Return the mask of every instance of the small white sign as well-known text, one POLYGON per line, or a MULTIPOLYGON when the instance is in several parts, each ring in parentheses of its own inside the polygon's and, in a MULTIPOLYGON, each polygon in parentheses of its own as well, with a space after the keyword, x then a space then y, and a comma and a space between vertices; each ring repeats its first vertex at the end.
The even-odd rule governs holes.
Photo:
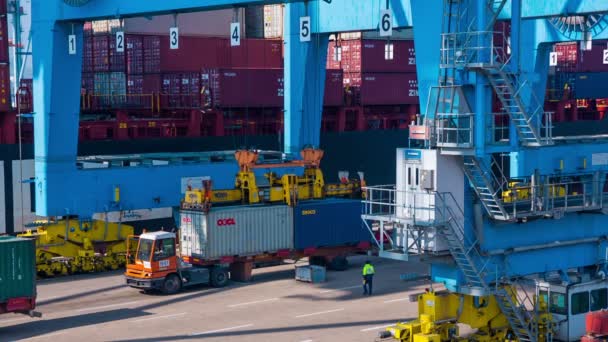
POLYGON ((552 66, 557 66, 558 53, 556 52, 551 52, 550 55, 550 61, 549 65, 552 66))
POLYGON ((608 64, 608 49, 604 49, 603 52, 603 64, 608 64))
POLYGON ((231 23, 230 28, 231 46, 240 46, 241 35, 240 32, 240 23, 236 22, 237 23, 231 23))
POLYGON ((311 42, 310 21, 311 23, 310 18, 311 17, 308 16, 304 17, 300 17, 300 42, 311 42))
POLYGON ((382 10, 380 13, 379 36, 391 36, 392 34, 392 15, 391 11, 388 9, 386 10, 382 10))
POLYGON ((70 55, 75 55, 76 53, 76 35, 69 35, 68 38, 68 47, 69 51, 68 51, 70 55))
POLYGON ((171 27, 170 30, 170 49, 179 49, 179 28, 177 27, 171 27))
POLYGON ((121 32, 116 32, 116 52, 120 53, 124 52, 125 49, 124 32, 120 31, 121 32))

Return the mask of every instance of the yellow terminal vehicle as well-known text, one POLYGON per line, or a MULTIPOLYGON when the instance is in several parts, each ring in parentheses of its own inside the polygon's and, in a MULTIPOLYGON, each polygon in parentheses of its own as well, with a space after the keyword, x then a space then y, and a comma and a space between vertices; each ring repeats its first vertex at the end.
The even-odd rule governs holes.
MULTIPOLYGON (((398 323, 394 326, 388 327, 386 331, 380 333, 380 338, 390 338, 405 342, 434 342, 455 341, 504 342, 517 340, 511 331, 508 319, 502 312, 494 296, 477 296, 461 295, 445 291, 436 292, 431 289, 417 297, 419 318, 408 322, 398 323), (461 337, 457 323, 467 324, 474 332, 465 337, 461 337)), ((555 329, 552 317, 542 296, 537 298, 539 310, 538 319, 527 323, 535 325, 539 333, 539 342, 545 342, 550 341, 555 329)), ((512 287, 506 288, 512 297, 516 296, 512 287)))
POLYGON ((135 233, 133 227, 119 223, 113 223, 95 220, 91 221, 84 221, 75 219, 57 221, 37 222, 41 224, 34 230, 30 230, 18 236, 36 238, 36 264, 38 274, 44 276, 51 276, 85 272, 95 272, 107 270, 115 270, 125 265, 126 245, 127 237, 135 233))

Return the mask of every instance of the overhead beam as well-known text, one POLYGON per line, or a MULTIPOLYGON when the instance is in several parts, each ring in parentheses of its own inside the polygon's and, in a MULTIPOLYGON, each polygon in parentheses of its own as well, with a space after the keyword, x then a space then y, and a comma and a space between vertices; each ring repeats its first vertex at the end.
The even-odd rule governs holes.
POLYGON ((131 0, 127 1, 121 0, 91 0, 85 5, 77 7, 70 6, 59 0, 44 0, 47 1, 53 1, 57 4, 55 20, 60 21, 84 21, 117 18, 148 16, 162 15, 176 13, 195 12, 256 5, 265 5, 289 2, 297 2, 301 0, 172 0, 168 1, 158 0, 131 0))
POLYGON ((548 1, 528 0, 522 0, 522 17, 527 19, 536 18, 542 18, 560 16, 580 15, 600 13, 608 13, 608 1, 594 0, 552 0, 548 1))
MULTIPOLYGON (((608 2, 595 0, 553 0, 549 1, 527 0, 522 0, 522 18, 525 19, 546 18, 560 16, 581 15, 603 13, 608 13, 608 2)), ((504 7, 499 16, 499 20, 507 20, 511 18, 511 0, 509 0, 504 7)))
POLYGON ((375 30, 379 30, 380 15, 380 11, 387 8, 387 4, 392 13, 393 19, 393 28, 397 28, 412 27, 412 21, 411 0, 334 0, 329 2, 322 0, 311 2, 311 13, 317 16, 318 24, 316 33, 326 33, 375 30))

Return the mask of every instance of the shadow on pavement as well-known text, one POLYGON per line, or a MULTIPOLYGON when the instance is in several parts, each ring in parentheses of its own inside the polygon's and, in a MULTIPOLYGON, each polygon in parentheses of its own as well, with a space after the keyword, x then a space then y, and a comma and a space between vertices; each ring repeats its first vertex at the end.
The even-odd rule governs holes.
POLYGON ((114 342, 137 342, 160 341, 197 340, 202 340, 208 338, 248 336, 259 334, 266 334, 292 332, 312 330, 317 330, 341 328, 371 326, 369 327, 391 324, 404 320, 403 317, 383 320, 347 322, 323 324, 318 324, 299 326, 294 325, 294 326, 275 328, 252 329, 233 331, 226 331, 222 332, 187 335, 177 335, 173 336, 149 338, 117 340, 114 342))

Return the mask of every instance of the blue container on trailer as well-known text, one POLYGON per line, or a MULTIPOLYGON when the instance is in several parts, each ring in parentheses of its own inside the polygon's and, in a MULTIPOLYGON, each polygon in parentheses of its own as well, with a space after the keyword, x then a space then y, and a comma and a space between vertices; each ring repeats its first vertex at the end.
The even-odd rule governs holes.
POLYGON ((316 248, 323 247, 333 247, 351 245, 355 245, 363 241, 367 242, 371 241, 371 236, 367 228, 365 228, 361 219, 362 209, 362 204, 360 200, 342 199, 329 199, 323 200, 305 201, 298 203, 294 210, 294 245, 296 249, 316 248))

